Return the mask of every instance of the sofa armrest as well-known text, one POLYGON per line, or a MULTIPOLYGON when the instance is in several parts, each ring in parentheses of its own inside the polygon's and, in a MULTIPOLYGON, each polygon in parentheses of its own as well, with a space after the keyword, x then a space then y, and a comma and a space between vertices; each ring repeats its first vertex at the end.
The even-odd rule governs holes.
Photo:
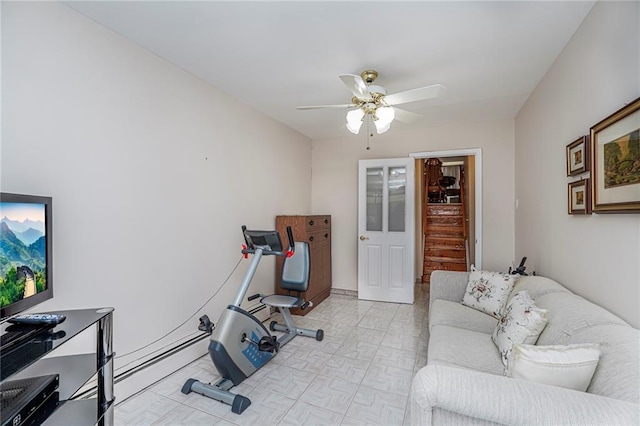
POLYGON ((469 280, 469 272, 461 272, 436 270, 431 273, 430 282, 430 291, 429 298, 430 308, 434 300, 438 299, 442 299, 455 302, 461 302, 469 280))
POLYGON ((471 422, 490 422, 508 425, 542 424, 547 425, 595 425, 640 425, 640 405, 587 393, 464 369, 437 365, 428 365, 419 371, 413 380, 411 392, 411 425, 431 425, 433 412, 436 408, 469 418, 471 422))

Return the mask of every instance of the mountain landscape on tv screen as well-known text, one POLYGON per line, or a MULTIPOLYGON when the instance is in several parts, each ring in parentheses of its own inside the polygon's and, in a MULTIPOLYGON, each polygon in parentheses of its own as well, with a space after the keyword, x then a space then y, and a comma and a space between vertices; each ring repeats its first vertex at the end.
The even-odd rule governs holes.
POLYGON ((39 239, 44 236, 44 233, 33 228, 30 228, 23 232, 14 232, 15 236, 26 245, 29 245, 35 242, 39 239))
POLYGON ((46 288, 46 238, 44 234, 44 223, 30 221, 18 222, 9 220, 5 217, 0 222, 0 305, 5 306, 23 298, 25 294, 25 289, 35 288, 35 292, 40 292, 46 288))
POLYGON ((4 216, 0 221, 6 223, 11 230, 15 233, 21 233, 26 231, 32 229, 41 233, 43 236, 45 232, 45 226, 44 222, 40 221, 35 221, 30 219, 26 219, 23 221, 19 221, 10 219, 4 216))

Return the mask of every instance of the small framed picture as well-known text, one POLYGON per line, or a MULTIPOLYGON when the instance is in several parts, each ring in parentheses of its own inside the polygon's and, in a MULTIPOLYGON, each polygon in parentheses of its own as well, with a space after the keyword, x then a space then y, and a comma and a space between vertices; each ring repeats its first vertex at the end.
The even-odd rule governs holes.
POLYGON ((598 213, 640 213, 640 97, 592 127, 590 131, 593 157, 592 177, 593 193, 593 212, 598 213))
POLYGON ((589 136, 583 136, 570 144, 566 148, 567 170, 567 176, 573 176, 585 172, 589 170, 589 150, 590 146, 589 141, 589 136))
POLYGON ((584 180, 568 183, 568 214, 575 215, 591 214, 591 189, 589 179, 582 179, 584 180))

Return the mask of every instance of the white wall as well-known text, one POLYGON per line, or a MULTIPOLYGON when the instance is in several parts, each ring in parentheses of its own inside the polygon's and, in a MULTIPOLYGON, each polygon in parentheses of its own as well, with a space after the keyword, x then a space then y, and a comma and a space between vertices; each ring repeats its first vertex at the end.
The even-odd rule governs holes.
MULTIPOLYGON (((53 196, 54 299, 38 306, 38 310, 114 306, 114 349, 122 355, 163 335, 189 317, 218 288, 240 258, 241 224, 257 228, 274 228, 276 215, 284 212, 311 213, 311 140, 258 112, 59 3, 2 3, 2 191, 53 196)), ((224 306, 230 303, 248 262, 244 262, 223 291, 203 311, 216 321, 224 306)), ((266 293, 273 289, 274 260, 265 258, 252 288, 266 293)), ((195 331, 199 315, 161 344, 165 344, 195 331)))
POLYGON ((598 2, 536 89, 516 118, 516 196, 519 200, 519 209, 516 213, 516 231, 515 240, 517 257, 529 256, 529 262, 540 274, 556 279, 577 293, 611 310, 636 327, 640 326, 640 218, 639 214, 575 216, 567 215, 567 183, 572 180, 566 177, 565 146, 588 132, 590 127, 640 95, 640 4, 636 2, 598 2))
POLYGON ((313 141, 312 156, 312 209, 314 214, 332 214, 332 246, 333 288, 352 290, 357 290, 357 214, 358 160, 363 159, 406 157, 412 152, 435 151, 469 148, 481 148, 483 157, 483 195, 483 267, 492 270, 507 270, 514 258, 514 196, 514 165, 514 133, 513 120, 459 124, 432 128, 424 128, 409 130, 396 126, 383 135, 375 135, 371 142, 371 149, 366 151, 366 133, 363 128, 360 135, 354 136, 345 131, 345 138, 318 140, 313 141))

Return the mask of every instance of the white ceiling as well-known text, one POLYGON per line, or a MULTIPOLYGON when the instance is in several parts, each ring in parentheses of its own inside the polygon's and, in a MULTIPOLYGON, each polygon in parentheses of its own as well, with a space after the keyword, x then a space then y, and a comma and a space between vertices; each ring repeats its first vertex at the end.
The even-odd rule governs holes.
MULTIPOLYGON (((402 105, 405 109, 425 115, 415 126, 431 126, 460 121, 476 121, 513 118, 586 16, 595 2, 564 1, 434 2, 363 1, 231 2, 140 1, 64 2, 74 9, 314 140, 349 135, 344 125, 345 110, 296 110, 296 106, 349 103, 352 95, 337 76, 344 73, 358 74, 365 69, 375 69, 381 74, 376 82, 392 93, 437 83, 449 88, 445 97, 402 105)), ((404 125, 395 121, 390 131, 404 125)))

